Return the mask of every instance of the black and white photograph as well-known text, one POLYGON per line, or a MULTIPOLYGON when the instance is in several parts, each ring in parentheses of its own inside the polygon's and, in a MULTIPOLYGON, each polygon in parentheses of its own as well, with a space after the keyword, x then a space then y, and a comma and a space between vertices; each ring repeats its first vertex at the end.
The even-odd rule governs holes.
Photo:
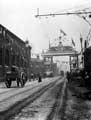
POLYGON ((91 1, 89 0, 0 0, 0 120, 91 120, 91 1))

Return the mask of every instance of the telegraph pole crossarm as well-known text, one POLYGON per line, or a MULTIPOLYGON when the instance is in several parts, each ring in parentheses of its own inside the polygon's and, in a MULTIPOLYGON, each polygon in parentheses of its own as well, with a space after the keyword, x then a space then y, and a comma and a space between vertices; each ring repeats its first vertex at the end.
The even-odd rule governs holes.
MULTIPOLYGON (((86 14, 91 14, 91 11, 87 12, 83 11, 85 12, 66 12, 60 13, 56 13, 50 14, 52 13, 48 14, 39 14, 35 15, 36 19, 37 17, 41 17, 46 16, 44 17, 48 16, 52 16, 63 15, 70 15, 74 14, 72 15, 77 14, 75 15, 79 14, 77 15, 86 14)), ((88 16, 91 17, 91 15, 88 16)))

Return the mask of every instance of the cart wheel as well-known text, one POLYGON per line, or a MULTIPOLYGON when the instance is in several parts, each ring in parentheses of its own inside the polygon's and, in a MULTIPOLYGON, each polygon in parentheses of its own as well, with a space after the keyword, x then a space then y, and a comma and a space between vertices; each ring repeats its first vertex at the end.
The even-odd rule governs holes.
POLYGON ((10 88, 11 86, 11 80, 7 79, 6 79, 5 83, 7 88, 10 88))

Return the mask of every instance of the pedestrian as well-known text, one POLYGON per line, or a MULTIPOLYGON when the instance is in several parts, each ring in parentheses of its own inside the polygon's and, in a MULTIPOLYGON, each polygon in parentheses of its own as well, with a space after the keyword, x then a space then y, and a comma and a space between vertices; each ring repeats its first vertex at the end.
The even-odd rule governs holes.
POLYGON ((38 82, 42 82, 41 74, 39 72, 38 77, 38 82))
POLYGON ((67 71, 66 73, 66 77, 68 81, 69 84, 70 82, 70 72, 67 71))

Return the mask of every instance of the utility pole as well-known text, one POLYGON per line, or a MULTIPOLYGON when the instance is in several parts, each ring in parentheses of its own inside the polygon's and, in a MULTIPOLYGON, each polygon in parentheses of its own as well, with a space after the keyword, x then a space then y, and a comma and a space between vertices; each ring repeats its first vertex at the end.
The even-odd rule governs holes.
MULTIPOLYGON (((87 14, 91 14, 91 12, 65 12, 63 13, 59 13, 47 14, 38 14, 34 16, 36 17, 40 17, 53 16, 66 15, 76 15, 87 14)), ((91 17, 91 15, 88 16, 91 17)), ((38 11, 38 13, 39 13, 39 12, 38 11)))

